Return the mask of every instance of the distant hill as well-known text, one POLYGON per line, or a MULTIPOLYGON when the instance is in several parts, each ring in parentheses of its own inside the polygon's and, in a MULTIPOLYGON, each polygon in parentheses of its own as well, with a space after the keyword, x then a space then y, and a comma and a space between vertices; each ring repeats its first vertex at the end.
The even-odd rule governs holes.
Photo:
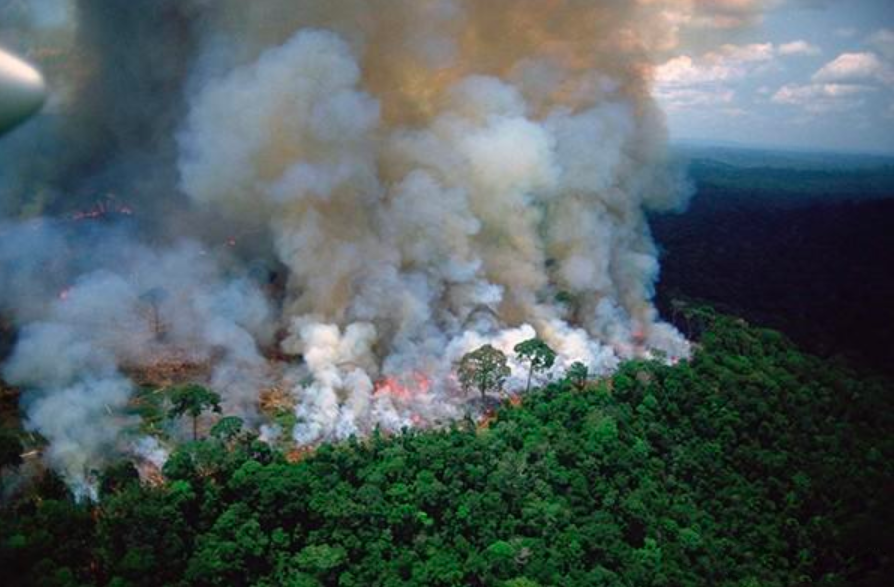
POLYGON ((690 159, 713 160, 726 163, 738 167, 764 167, 823 170, 827 171, 836 170, 869 169, 894 165, 894 155, 829 151, 761 148, 731 144, 714 144, 702 142, 683 142, 672 143, 672 152, 678 156, 690 159))
POLYGON ((796 207, 822 202, 887 198, 894 197, 894 157, 871 155, 839 154, 815 152, 771 151, 737 148, 676 145, 673 156, 682 164, 686 165, 702 199, 701 206, 732 202, 742 206, 796 207))
MULTIPOLYGON (((824 170, 813 167, 822 155, 805 154, 799 168, 774 154, 720 149, 715 153, 701 153, 691 161, 691 174, 698 192, 684 214, 655 216, 652 220, 653 232, 662 249, 662 275, 658 291, 659 305, 664 315, 670 316, 672 299, 684 298, 704 300, 763 325, 780 329, 808 349, 823 356, 844 355, 876 370, 894 374, 894 235, 894 165, 871 166, 871 157, 854 166, 824 170)), ((851 156, 842 156, 837 163, 843 167, 851 156)))

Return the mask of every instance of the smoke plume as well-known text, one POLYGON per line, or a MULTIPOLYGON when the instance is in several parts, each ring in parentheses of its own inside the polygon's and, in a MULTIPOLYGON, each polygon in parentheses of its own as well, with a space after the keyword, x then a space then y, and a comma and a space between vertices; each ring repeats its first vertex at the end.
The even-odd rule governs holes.
MULTIPOLYGON (((631 357, 687 358, 689 343, 658 317, 651 300, 660 265, 645 217, 648 211, 681 208, 690 190, 684 178, 667 160, 662 116, 650 96, 651 60, 677 46, 686 23, 702 27, 719 13, 684 0, 332 0, 74 2, 43 0, 27 5, 0 2, 0 36, 43 66, 55 94, 45 114, 0 142, 0 277, 0 312, 19 329, 17 342, 3 369, 4 379, 24 390, 27 425, 50 441, 46 458, 72 481, 85 483, 88 471, 116 452, 164 454, 164 449, 140 436, 128 408, 134 392, 131 372, 174 356, 212 365, 206 381, 224 396, 226 412, 239 414, 272 438, 278 430, 258 408, 260 390, 277 384, 291 395, 297 421, 290 438, 301 445, 409 426, 433 426, 481 409, 456 383, 454 367, 463 354, 487 342, 511 354, 514 344, 538 335, 560 354, 552 376, 579 360, 601 375, 631 357)), ((749 21, 757 2, 736 2, 749 21)), ((512 360, 514 382, 524 380, 525 368, 512 360)))

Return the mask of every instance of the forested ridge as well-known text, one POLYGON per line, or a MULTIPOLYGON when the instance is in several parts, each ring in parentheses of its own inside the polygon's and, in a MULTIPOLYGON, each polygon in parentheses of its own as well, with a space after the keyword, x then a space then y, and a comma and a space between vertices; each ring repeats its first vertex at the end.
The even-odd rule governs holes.
MULTIPOLYGON (((660 279, 656 300, 662 314, 686 333, 687 326, 674 309, 673 300, 697 300, 760 325, 783 331, 802 349, 825 358, 843 356, 858 369, 894 376, 891 350, 894 346, 894 304, 894 230, 894 182, 879 180, 879 190, 869 190, 862 182, 848 183, 847 174, 836 172, 838 180, 826 186, 830 193, 802 184, 798 170, 780 169, 763 184, 755 179, 763 173, 762 169, 729 169, 721 186, 702 168, 715 162, 707 161, 691 167, 698 192, 685 214, 658 215, 650 220, 654 235, 663 248, 660 279)), ((853 171, 871 179, 891 174, 888 166, 879 170, 853 171)))
POLYGON ((76 503, 52 474, 3 509, 0 525, 0 582, 4 585, 255 585, 259 586, 366 585, 716 585, 740 587, 814 585, 889 585, 893 573, 891 545, 894 446, 890 395, 886 382, 861 379, 844 366, 803 354, 779 334, 700 308, 687 310, 700 338, 694 360, 669 367, 658 362, 630 362, 610 379, 585 383, 560 380, 527 395, 519 405, 506 404, 485 424, 467 420, 442 431, 416 431, 322 447, 296 464, 249 434, 226 432, 182 446, 165 465, 163 483, 140 485, 131 466, 122 463, 103 472, 100 503, 76 503))

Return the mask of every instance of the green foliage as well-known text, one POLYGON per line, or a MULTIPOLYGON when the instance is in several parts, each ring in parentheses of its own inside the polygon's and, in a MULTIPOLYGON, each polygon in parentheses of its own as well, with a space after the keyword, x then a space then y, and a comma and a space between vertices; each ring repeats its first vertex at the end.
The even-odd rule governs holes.
POLYGON ((95 545, 93 541, 94 522, 88 507, 76 504, 68 498, 62 500, 52 499, 42 499, 23 504, 14 510, 0 510, 0 584, 12 586, 25 585, 58 585, 73 586, 93 583, 89 566, 95 545))
POLYGON ((169 413, 169 417, 174 418, 186 415, 195 418, 201 415, 205 410, 210 409, 216 412, 220 412, 220 396, 204 387, 196 384, 187 384, 172 388, 169 393, 169 399, 172 405, 169 413))
POLYGON ((128 409, 130 413, 138 417, 140 422, 139 429, 142 434, 159 436, 163 434, 165 420, 168 416, 165 404, 166 396, 161 389, 151 386, 142 386, 137 391, 134 399, 128 409))
POLYGON ((516 352, 520 359, 529 363, 529 370, 526 387, 526 394, 530 389, 532 377, 535 372, 542 372, 547 370, 553 366, 557 354, 543 341, 535 338, 520 343, 514 347, 514 351, 516 352))
POLYGON ((131 473, 113 468, 102 479, 119 479, 97 505, 75 503, 65 496, 26 495, 0 512, 0 584, 11 587, 43 585, 428 586, 650 586, 787 587, 795 585, 887 587, 894 562, 889 537, 894 518, 890 488, 894 479, 894 441, 890 390, 886 382, 860 379, 851 372, 800 353, 779 334, 700 309, 704 331, 694 360, 671 367, 651 360, 625 363, 614 377, 582 393, 571 378, 531 392, 519 407, 503 407, 485 431, 466 421, 446 429, 320 446, 315 455, 293 464, 252 438, 226 443, 213 439, 185 444, 173 452, 164 470, 168 483, 156 487, 133 483, 131 473))
POLYGON ((561 291, 556 294, 554 298, 555 302, 569 306, 575 305, 576 301, 574 294, 566 291, 561 291))
POLYGON ((212 427, 210 431, 211 436, 223 441, 227 442, 231 441, 239 435, 243 429, 244 423, 241 418, 234 416, 227 416, 222 418, 216 423, 212 427))
POLYGON ((168 418, 176 418, 186 415, 192 418, 193 440, 198 440, 197 425, 197 420, 204 411, 209 410, 220 413, 221 409, 220 404, 221 398, 218 394, 200 385, 194 384, 187 384, 172 388, 169 392, 169 399, 172 405, 168 413, 168 418))
MULTIPOLYGON (((867 192, 852 185, 838 195, 855 200, 839 204, 813 190, 804 194, 816 199, 786 210, 784 192, 776 185, 763 192, 752 179, 733 170, 733 181, 739 184, 737 189, 716 189, 699 181, 698 194, 686 214, 657 216, 649 220, 657 242, 662 243, 661 283, 656 300, 662 313, 686 334, 697 339, 700 331, 698 319, 685 319, 674 305, 678 299, 709 300, 712 305, 756 323, 783 331, 803 349, 823 357, 842 356, 865 371, 872 370, 894 378, 894 327, 894 306, 891 302, 894 283, 891 252, 894 248, 894 197, 876 201, 866 200, 867 192)), ((790 189, 801 190, 802 183, 790 176, 782 181, 790 189)), ((885 196, 894 195, 891 188, 885 196)))
POLYGON ((499 350, 488 344, 481 347, 463 356, 458 369, 458 376, 462 386, 467 391, 477 389, 484 399, 488 392, 497 392, 501 391, 506 378, 510 375, 511 371, 508 365, 506 356, 499 350))
POLYGON ((579 390, 583 390, 586 386, 589 376, 589 370, 586 365, 580 362, 574 362, 569 368, 566 374, 566 378, 579 390))
POLYGON ((132 463, 125 461, 110 466, 101 472, 99 492, 100 498, 104 498, 108 496, 128 489, 131 485, 139 483, 139 473, 132 463))

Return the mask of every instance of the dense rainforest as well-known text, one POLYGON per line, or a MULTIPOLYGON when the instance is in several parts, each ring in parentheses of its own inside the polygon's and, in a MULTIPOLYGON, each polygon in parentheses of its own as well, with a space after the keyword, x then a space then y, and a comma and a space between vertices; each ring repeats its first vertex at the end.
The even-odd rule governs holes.
MULTIPOLYGON (((175 585, 325 586, 329 585, 662 586, 712 585, 731 587, 853 586, 888 587, 894 577, 894 395, 892 391, 894 332, 894 231, 894 172, 889 160, 817 155, 786 155, 730 150, 689 152, 697 194, 686 214, 652 217, 655 236, 662 246, 662 277, 656 297, 663 314, 697 343, 693 361, 670 366, 657 362, 628 362, 612 378, 586 381, 578 371, 502 406, 483 422, 467 420, 440 431, 414 431, 323 446, 296 459, 260 441, 225 414, 207 436, 179 447, 157 477, 141 483, 134 466, 122 461, 101 472, 99 503, 77 502, 59 478, 47 471, 21 485, 21 447, 15 394, 0 391, 0 483, 11 497, 0 504, 0 586, 175 585)), ((189 397, 171 397, 173 416, 190 415, 189 397)), ((12 336, 0 331, 0 354, 12 336)))
POLYGON ((0 583, 6 586, 149 585, 362 586, 374 585, 631 586, 713 585, 734 587, 889 586, 894 569, 889 533, 894 525, 894 425, 890 391, 883 381, 861 378, 843 364, 803 354, 781 334, 699 307, 680 307, 698 342, 694 360, 673 366, 641 361, 627 363, 611 379, 583 382, 573 377, 531 392, 520 402, 504 404, 485 424, 468 420, 441 431, 412 431, 322 447, 296 464, 236 427, 180 447, 164 466, 164 480, 142 485, 128 463, 112 466, 102 474, 100 503, 76 503, 52 473, 2 509, 0 528, 0 583))
POLYGON ((688 167, 698 192, 685 213, 652 217, 653 232, 662 249, 661 277, 657 299, 662 315, 686 332, 687 325, 674 307, 674 300, 704 301, 724 312, 747 318, 750 322, 782 331, 805 350, 825 358, 841 356, 860 369, 894 377, 894 303, 894 159, 812 154, 769 154, 759 151, 716 149, 709 152, 698 150, 687 152, 694 158, 688 167))

